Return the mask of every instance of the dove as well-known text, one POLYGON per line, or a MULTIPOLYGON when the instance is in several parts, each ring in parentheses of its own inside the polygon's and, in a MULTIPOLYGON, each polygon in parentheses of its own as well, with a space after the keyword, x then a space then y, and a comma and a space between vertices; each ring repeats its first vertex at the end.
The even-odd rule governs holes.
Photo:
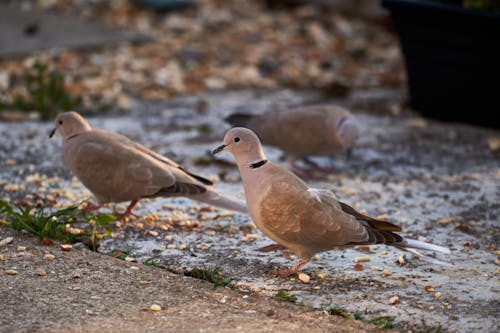
POLYGON ((287 156, 287 160, 292 171, 306 178, 313 178, 312 174, 307 170, 299 166, 296 162, 301 159, 314 169, 325 173, 331 171, 318 165, 307 157, 312 156, 330 156, 343 151, 348 151, 359 137, 360 125, 354 116, 348 111, 337 105, 317 105, 305 106, 284 110, 280 110, 260 115, 253 115, 241 113, 236 113, 228 116, 224 119, 233 126, 247 127, 257 133, 263 144, 272 146, 282 149, 287 156))
POLYGON ((173 161, 117 133, 92 128, 82 116, 74 111, 59 113, 55 120, 55 128, 50 132, 50 137, 57 133, 61 136, 64 162, 69 169, 96 197, 98 205, 89 205, 87 209, 98 209, 103 203, 131 201, 124 214, 120 214, 121 220, 133 214, 132 209, 141 198, 170 197, 181 196, 209 204, 243 213, 247 212, 246 205, 238 199, 221 194, 214 189, 211 181, 188 171, 173 161))
POLYGON ((287 249, 295 253, 302 260, 290 269, 283 269, 277 272, 280 276, 294 274, 317 253, 338 248, 374 244, 386 244, 415 253, 414 249, 418 249, 450 253, 448 248, 411 239, 406 239, 396 233, 403 231, 399 226, 361 214, 348 205, 337 200, 333 192, 329 190, 311 188, 294 173, 268 160, 257 135, 248 128, 235 127, 229 130, 224 137, 223 144, 213 150, 213 155, 225 150, 234 156, 243 181, 244 190, 249 213, 258 228, 268 237, 277 243, 260 249, 264 251, 287 249))

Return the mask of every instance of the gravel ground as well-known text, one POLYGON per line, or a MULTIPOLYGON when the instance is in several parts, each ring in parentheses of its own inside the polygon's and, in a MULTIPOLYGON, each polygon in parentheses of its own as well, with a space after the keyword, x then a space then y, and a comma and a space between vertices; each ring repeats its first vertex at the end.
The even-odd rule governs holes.
MULTIPOLYGON (((452 255, 437 257, 453 265, 431 264, 411 255, 383 246, 347 250, 322 253, 302 270, 311 277, 310 283, 303 283, 295 277, 279 278, 268 273, 274 268, 293 265, 298 259, 278 253, 260 253, 253 250, 270 242, 254 226, 248 216, 210 209, 186 199, 144 200, 138 210, 145 218, 113 226, 113 237, 104 239, 98 251, 105 253, 121 250, 140 262, 149 259, 179 274, 204 266, 217 267, 224 276, 233 278, 232 284, 238 291, 273 297, 279 290, 293 295, 308 308, 325 309, 340 307, 351 314, 362 310, 366 319, 392 315, 402 331, 498 332, 499 285, 496 246, 499 242, 498 219, 500 211, 500 165, 494 139, 499 137, 499 132, 475 127, 431 121, 399 108, 401 97, 399 91, 358 91, 353 98, 336 101, 354 109, 365 129, 350 159, 338 155, 333 162, 336 171, 326 179, 309 182, 313 186, 331 189, 342 200, 375 216, 386 214, 388 219, 403 226, 404 235, 451 247, 452 255), (371 261, 355 267, 354 257, 369 256, 371 261), (399 255, 404 257, 405 265, 401 266, 396 262, 399 255), (399 297, 398 304, 389 304, 394 295, 399 297)), ((194 171, 219 181, 215 185, 222 190, 242 195, 241 180, 229 154, 214 161, 206 152, 219 144, 227 127, 221 119, 233 111, 266 112, 274 108, 318 102, 322 98, 315 93, 281 90, 273 92, 243 91, 180 97, 161 103, 137 103, 137 109, 121 116, 112 113, 104 117, 90 119, 93 126, 118 131, 174 159, 194 171)), ((1 165, 2 197, 9 200, 21 199, 35 191, 54 196, 60 206, 90 196, 72 179, 62 164, 59 141, 45 139, 50 123, 23 122, 19 123, 0 123, 0 131, 6 135, 0 151, 0 161, 13 160, 1 165), (41 180, 42 186, 36 187, 36 179, 41 180)), ((269 158, 279 162, 280 151, 266 147, 269 158)), ((16 278, 3 275, 2 280, 16 278)))

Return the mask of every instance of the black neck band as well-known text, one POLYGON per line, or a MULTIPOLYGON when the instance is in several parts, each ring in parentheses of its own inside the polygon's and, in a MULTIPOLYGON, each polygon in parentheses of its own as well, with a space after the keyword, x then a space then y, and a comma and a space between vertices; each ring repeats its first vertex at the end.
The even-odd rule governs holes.
POLYGON ((263 160, 249 164, 249 166, 251 169, 255 169, 260 167, 264 165, 268 162, 267 158, 266 160, 263 160))

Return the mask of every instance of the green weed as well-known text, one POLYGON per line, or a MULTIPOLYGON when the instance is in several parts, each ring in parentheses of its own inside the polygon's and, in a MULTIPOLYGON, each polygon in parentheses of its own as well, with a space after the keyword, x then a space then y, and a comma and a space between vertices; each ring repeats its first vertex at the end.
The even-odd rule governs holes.
POLYGON ((51 210, 44 206, 34 207, 26 204, 22 205, 18 204, 11 205, 3 201, 0 201, 0 216, 2 223, 15 229, 21 231, 23 230, 36 236, 41 240, 49 239, 67 242, 73 242, 87 236, 90 240, 91 247, 95 251, 98 245, 98 240, 103 233, 109 236, 111 234, 111 230, 108 225, 111 221, 116 220, 115 216, 108 214, 97 216, 88 213, 84 210, 78 208, 79 204, 74 205, 58 210, 51 210), (72 228, 75 223, 83 223, 86 228, 82 229, 72 228))
POLYGON ((230 278, 223 278, 219 272, 219 268, 215 267, 207 267, 203 265, 202 269, 196 268, 187 273, 186 275, 193 277, 198 279, 205 280, 212 283, 214 288, 221 286, 223 287, 228 286, 233 279, 229 277, 230 278))
POLYGON ((12 109, 29 112, 30 111, 35 111, 39 113, 42 120, 49 120, 54 118, 60 111, 76 110, 82 113, 87 114, 109 111, 110 106, 103 104, 97 107, 94 111, 83 108, 83 101, 82 97, 73 95, 67 91, 64 82, 64 74, 57 70, 52 70, 45 64, 37 60, 33 65, 24 75, 21 79, 24 85, 27 89, 27 96, 13 96, 11 101, 0 101, 0 110, 12 109))
POLYGON ((343 317, 347 319, 352 319, 351 315, 344 309, 340 307, 329 308, 328 313, 331 315, 337 315, 343 317))

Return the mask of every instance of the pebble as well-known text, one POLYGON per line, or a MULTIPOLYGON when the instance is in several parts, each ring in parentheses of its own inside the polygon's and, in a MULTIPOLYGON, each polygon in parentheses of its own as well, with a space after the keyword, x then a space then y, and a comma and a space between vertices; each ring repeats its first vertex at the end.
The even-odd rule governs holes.
POLYGON ((0 247, 3 247, 9 244, 13 241, 13 237, 8 237, 0 241, 0 247))

